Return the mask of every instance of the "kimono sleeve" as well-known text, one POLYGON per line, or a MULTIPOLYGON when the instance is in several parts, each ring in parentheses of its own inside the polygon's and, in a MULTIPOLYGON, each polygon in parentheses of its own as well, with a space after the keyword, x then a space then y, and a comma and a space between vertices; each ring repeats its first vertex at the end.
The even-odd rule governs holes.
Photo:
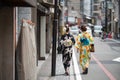
POLYGON ((78 50, 80 48, 81 44, 80 40, 80 36, 79 34, 76 38, 75 48, 76 47, 78 50))
POLYGON ((89 36, 90 44, 94 44, 94 40, 92 36, 90 34, 89 36))
POLYGON ((64 35, 61 36, 60 44, 63 44, 64 39, 64 35))
POLYGON ((72 38, 71 39, 73 43, 74 44, 75 44, 75 40, 72 34, 71 36, 72 38))

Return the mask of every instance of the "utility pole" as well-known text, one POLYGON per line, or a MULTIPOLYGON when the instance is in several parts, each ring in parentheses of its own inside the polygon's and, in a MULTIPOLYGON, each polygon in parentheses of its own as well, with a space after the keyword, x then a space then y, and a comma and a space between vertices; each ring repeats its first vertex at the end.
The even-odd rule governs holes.
POLYGON ((66 22, 68 25, 68 0, 66 0, 66 4, 67 10, 67 18, 66 22))
POLYGON ((57 33, 56 35, 57 31, 57 28, 58 24, 57 26, 58 21, 57 16, 57 8, 58 0, 55 0, 54 6, 55 4, 54 11, 54 15, 53 28, 53 38, 52 42, 53 40, 52 53, 52 67, 50 68, 52 68, 51 72, 52 70, 51 75, 51 76, 55 76, 56 72, 56 43, 57 33))
POLYGON ((80 5, 81 9, 80 7, 82 16, 83 23, 84 21, 84 0, 80 0, 80 5))
POLYGON ((107 11, 108 7, 107 4, 107 0, 105 0, 105 30, 107 33, 107 23, 108 25, 107 21, 108 23, 107 16, 107 11))
POLYGON ((93 14, 92 16, 93 10, 93 0, 91 0, 91 7, 90 5, 91 9, 91 12, 90 13, 92 18, 93 14))

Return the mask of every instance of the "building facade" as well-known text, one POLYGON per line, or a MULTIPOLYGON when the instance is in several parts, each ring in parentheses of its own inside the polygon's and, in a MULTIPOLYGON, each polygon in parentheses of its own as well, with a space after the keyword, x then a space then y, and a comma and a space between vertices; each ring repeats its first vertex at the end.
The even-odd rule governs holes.
POLYGON ((101 15, 100 4, 101 0, 91 0, 92 3, 91 8, 92 12, 91 10, 91 15, 95 20, 94 21, 94 25, 101 25, 101 15))
POLYGON ((0 80, 36 80, 37 78, 37 71, 39 66, 38 65, 39 60, 46 60, 46 54, 51 52, 50 51, 52 43, 52 38, 53 16, 54 12, 52 12, 52 10, 54 7, 54 1, 52 0, 19 0, 2 0, 0 3, 0 45, 0 80), (26 37, 24 36, 28 34, 25 30, 29 31, 28 30, 30 29, 27 29, 23 28, 23 24, 22 19, 30 21, 35 24, 35 25, 33 33, 35 33, 29 36, 34 36, 34 39, 31 40, 33 40, 30 44, 30 37, 26 36, 26 37), (32 46, 33 48, 34 46, 34 51, 32 54, 31 51, 33 50, 32 46), (26 43, 23 41, 27 40, 27 42, 26 43), (30 47, 27 45, 31 45, 31 47, 30 47), (30 54, 29 55, 29 56, 26 55, 30 54), (22 35, 22 39, 21 37, 22 35), (23 54, 24 53, 26 54, 23 54), (25 74, 22 74, 23 73, 25 74))
POLYGON ((108 31, 108 33, 111 32, 113 33, 113 38, 119 38, 120 32, 120 26, 119 28, 120 24, 119 26, 120 19, 119 18, 120 15, 119 10, 120 12, 119 1, 117 0, 108 0, 106 1, 102 1, 101 4, 101 13, 102 21, 101 22, 103 23, 101 23, 105 29, 107 33, 108 31))

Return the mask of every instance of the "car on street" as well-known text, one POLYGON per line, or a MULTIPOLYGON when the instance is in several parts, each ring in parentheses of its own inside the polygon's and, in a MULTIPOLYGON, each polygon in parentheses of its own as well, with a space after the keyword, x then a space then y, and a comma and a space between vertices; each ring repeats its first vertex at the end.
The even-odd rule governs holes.
POLYGON ((92 31, 90 27, 86 27, 87 29, 87 31, 85 32, 88 32, 92 37, 92 31))
POLYGON ((100 25, 95 25, 94 28, 94 34, 97 38, 98 37, 101 35, 102 31, 102 26, 100 25))
POLYGON ((74 35, 78 35, 79 33, 79 29, 77 25, 73 26, 71 26, 70 29, 70 33, 74 35))

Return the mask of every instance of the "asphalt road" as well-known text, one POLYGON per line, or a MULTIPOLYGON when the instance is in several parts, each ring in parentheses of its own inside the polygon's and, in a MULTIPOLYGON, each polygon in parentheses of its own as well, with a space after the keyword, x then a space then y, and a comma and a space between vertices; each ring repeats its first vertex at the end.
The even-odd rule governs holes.
MULTIPOLYGON (((120 42, 118 41, 117 41, 110 39, 106 39, 105 41, 101 41, 101 39, 97 37, 94 38, 95 48, 95 52, 90 54, 92 55, 91 56, 92 58, 90 62, 90 67, 89 65, 88 71, 89 71, 87 75, 84 75, 80 74, 82 78, 82 80, 120 80, 120 58, 119 60, 120 56, 120 42)), ((79 52, 78 54, 75 48, 75 51, 78 63, 79 65, 79 52)), ((80 72, 82 72, 80 65, 79 66, 80 72)))

